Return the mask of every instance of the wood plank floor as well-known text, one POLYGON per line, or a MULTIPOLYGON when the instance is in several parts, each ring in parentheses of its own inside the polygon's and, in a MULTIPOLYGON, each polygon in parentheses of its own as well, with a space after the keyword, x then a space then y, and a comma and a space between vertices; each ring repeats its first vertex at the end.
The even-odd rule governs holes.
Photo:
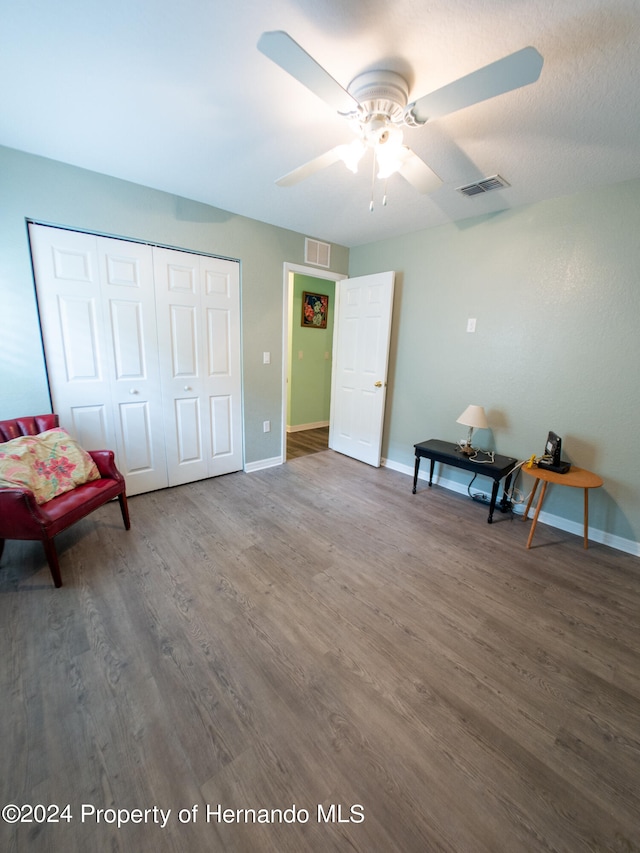
POLYGON ((0 850, 21 853, 182 851, 405 853, 517 853, 531 851, 627 853, 640 850, 640 560, 594 543, 585 552, 580 538, 540 525, 531 551, 525 549, 529 525, 503 514, 487 526, 485 507, 436 486, 411 494, 411 477, 386 469, 374 469, 326 450, 262 472, 232 475, 131 498, 132 531, 123 530, 117 505, 108 505, 58 538, 64 586, 55 591, 37 543, 8 542, 0 566, 0 623, 4 632, 0 681, 1 803, 70 805, 71 821, 0 824, 0 850), (171 809, 163 829, 161 813, 131 810, 171 809))
POLYGON ((326 450, 328 446, 329 426, 287 433, 287 460, 298 458, 301 456, 326 450))

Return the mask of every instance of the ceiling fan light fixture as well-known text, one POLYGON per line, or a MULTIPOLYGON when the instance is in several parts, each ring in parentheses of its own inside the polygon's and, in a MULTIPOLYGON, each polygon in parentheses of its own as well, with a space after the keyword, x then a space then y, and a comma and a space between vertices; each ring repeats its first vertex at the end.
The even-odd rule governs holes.
POLYGON ((388 126, 383 134, 379 136, 375 149, 376 159, 379 169, 377 177, 381 179, 385 179, 396 172, 400 169, 404 161, 407 149, 403 144, 403 136, 402 132, 399 128, 392 126, 388 126))
POLYGON ((371 116, 382 115, 391 120, 398 122, 402 121, 404 110, 407 104, 409 88, 407 82, 401 75, 394 72, 382 70, 377 70, 364 73, 355 78, 348 86, 348 93, 353 96, 360 105, 361 116, 367 117, 371 116))
POLYGON ((376 157, 378 168, 377 177, 380 179, 385 179, 395 173, 401 168, 403 160, 402 152, 394 152, 388 153, 381 149, 376 149, 376 157))
POLYGON ((360 139, 356 139, 350 143, 339 146, 339 157, 344 163, 346 167, 354 173, 357 173, 359 163, 366 150, 367 145, 360 139))
MULTIPOLYGON (((402 133, 397 141, 393 132, 400 126, 419 127, 430 119, 442 117, 538 81, 544 61, 536 49, 530 46, 503 57, 409 103, 409 84, 401 74, 384 69, 371 71, 358 75, 345 89, 300 45, 284 31, 264 32, 258 42, 258 50, 353 125, 358 139, 350 145, 339 146, 295 169, 275 182, 280 186, 290 186, 342 159, 353 172, 357 171, 358 162, 368 148, 373 149, 373 182, 377 165, 382 179, 396 171, 420 193, 430 193, 442 187, 442 180, 412 149, 402 144, 402 133)), ((471 195, 478 187, 463 188, 471 195)), ((495 186, 483 186, 479 189, 484 192, 495 186)))

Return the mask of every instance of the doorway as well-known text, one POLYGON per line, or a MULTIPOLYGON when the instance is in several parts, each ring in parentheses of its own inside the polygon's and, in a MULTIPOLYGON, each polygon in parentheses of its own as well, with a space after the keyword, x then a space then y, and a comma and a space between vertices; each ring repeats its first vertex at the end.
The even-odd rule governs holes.
POLYGON ((285 304, 283 355, 283 417, 282 458, 286 461, 328 448, 333 352, 333 332, 336 298, 336 283, 347 276, 309 267, 285 264, 284 276, 285 304), (309 322, 303 325, 303 304, 310 306, 318 296, 328 297, 326 324, 309 322))
POLYGON ((286 461, 327 450, 329 445, 329 426, 318 427, 299 431, 291 431, 287 433, 286 452, 286 461))

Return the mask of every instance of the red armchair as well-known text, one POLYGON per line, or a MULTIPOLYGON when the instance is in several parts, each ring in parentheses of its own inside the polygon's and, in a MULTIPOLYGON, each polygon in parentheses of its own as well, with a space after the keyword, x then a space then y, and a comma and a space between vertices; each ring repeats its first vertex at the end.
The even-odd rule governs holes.
MULTIPOLYGON (((115 464, 113 451, 108 450, 88 451, 100 472, 100 478, 82 484, 42 504, 37 503, 32 492, 25 488, 0 488, 0 559, 2 555, 5 539, 38 540, 42 542, 55 587, 61 587, 62 583, 54 537, 107 502, 118 497, 125 529, 130 529, 125 481, 115 464)), ((59 426, 59 419, 55 413, 11 420, 0 421, 0 443, 25 435, 34 435, 59 426)))

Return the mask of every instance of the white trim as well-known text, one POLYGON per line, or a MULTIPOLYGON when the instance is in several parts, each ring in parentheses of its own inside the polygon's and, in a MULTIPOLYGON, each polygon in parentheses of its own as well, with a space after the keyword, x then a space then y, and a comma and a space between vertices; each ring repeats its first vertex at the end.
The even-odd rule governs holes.
POLYGON ((321 428, 329 426, 329 421, 324 421, 320 422, 312 423, 290 426, 292 425, 287 425, 286 429, 287 433, 291 433, 295 432, 321 428))
POLYGON ((283 458, 281 454, 280 456, 273 457, 249 463, 245 463, 244 470, 245 473, 251 473, 273 467, 276 467, 283 464, 283 458))
MULTIPOLYGON (((605 545, 632 555, 640 557, 640 542, 629 540, 589 526, 588 531, 588 538, 594 542, 605 545)), ((584 536, 584 525, 547 512, 541 511, 537 522, 539 522, 576 535, 580 537, 584 536)), ((467 488, 464 484, 447 479, 436 473, 433 482, 438 485, 460 494, 468 495, 467 488)), ((414 467, 386 459, 382 459, 381 465, 414 478, 414 467)), ((518 515, 524 515, 524 506, 519 504, 514 506, 514 513, 518 515)), ((419 472, 418 480, 428 480, 429 476, 427 471, 419 472)))

